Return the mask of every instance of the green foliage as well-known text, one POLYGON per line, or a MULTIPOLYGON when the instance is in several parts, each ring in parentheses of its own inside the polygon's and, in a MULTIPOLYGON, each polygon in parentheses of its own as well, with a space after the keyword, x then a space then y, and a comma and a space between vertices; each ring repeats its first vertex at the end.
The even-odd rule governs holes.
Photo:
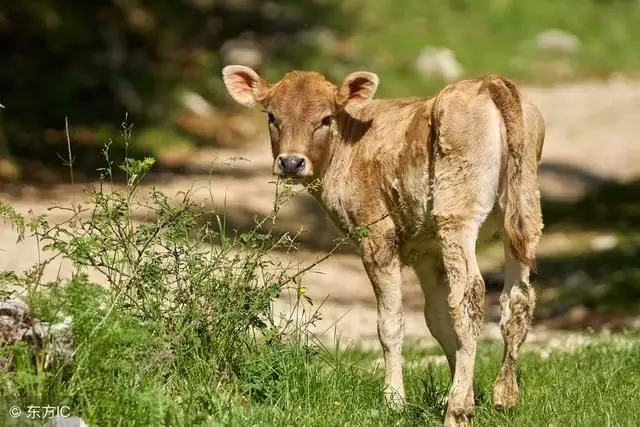
MULTIPOLYGON (((380 97, 430 95, 446 83, 439 78, 420 76, 414 66, 421 49, 427 46, 451 48, 469 77, 487 73, 502 73, 523 82, 544 83, 608 76, 617 72, 636 75, 640 62, 636 49, 640 35, 640 2, 633 0, 447 0, 407 0, 400 3, 390 0, 284 0, 174 1, 144 2, 104 0, 92 4, 78 0, 30 2, 9 1, 0 5, 0 43, 3 47, 0 87, 3 106, 0 128, 4 129, 10 153, 22 162, 35 159, 58 169, 60 153, 65 152, 64 117, 69 117, 72 138, 83 172, 92 173, 100 162, 94 147, 108 137, 114 138, 113 153, 119 163, 130 154, 137 158, 156 153, 164 147, 197 143, 199 139, 183 127, 179 118, 185 111, 179 100, 185 90, 197 92, 220 109, 229 108, 220 76, 222 47, 227 41, 247 38, 257 42, 265 57, 264 74, 271 82, 279 79, 286 70, 307 68, 321 71, 337 84, 348 72, 363 68, 381 75, 380 97), (575 53, 537 49, 533 40, 540 33, 553 27, 575 34, 582 44, 575 53), (142 130, 126 152, 113 125, 126 111, 132 115, 142 130)), ((23 168, 24 179, 43 180, 36 168, 23 168)), ((208 124, 217 118, 204 118, 208 124)))
POLYGON ((4 221, 8 221, 12 226, 15 230, 17 234, 17 240, 19 241, 23 239, 26 230, 25 223, 23 216, 18 213, 13 207, 8 204, 4 202, 0 201, 0 216, 4 221))
MULTIPOLYGON (((95 148, 107 137, 115 136, 118 130, 110 126, 126 113, 130 113, 142 128, 159 123, 169 136, 181 134, 174 118, 180 113, 179 98, 185 90, 193 90, 214 101, 222 100, 223 90, 219 76, 222 64, 221 47, 229 40, 248 39, 257 41, 271 65, 284 64, 301 66, 307 57, 319 57, 318 49, 303 35, 318 27, 326 27, 342 33, 346 28, 338 13, 338 1, 290 0, 271 1, 267 7, 260 1, 218 1, 210 0, 184 1, 164 0, 153 2, 102 0, 90 3, 80 0, 44 0, 37 2, 3 2, 0 6, 0 43, 3 47, 0 71, 0 93, 4 107, 0 125, 6 132, 10 153, 20 159, 36 159, 55 167, 59 166, 58 154, 65 151, 64 121, 67 116, 72 126, 72 138, 88 148, 77 153, 83 160, 84 172, 91 173, 96 165, 95 148)), ((129 148, 139 157, 153 148, 147 139, 129 148)), ((25 175, 33 180, 39 178, 27 168, 25 175)), ((118 153, 118 161, 125 157, 125 153, 118 153)))
POLYGON ((247 233, 226 234, 225 219, 215 212, 203 212, 202 207, 191 200, 192 192, 184 192, 178 200, 154 189, 144 194, 139 184, 154 164, 154 158, 128 159, 118 166, 127 178, 121 190, 110 183, 114 165, 107 145, 103 153, 106 165, 101 171, 102 182, 86 189, 88 203, 51 207, 66 214, 67 219, 51 225, 45 215, 27 219, 5 204, 1 205, 2 216, 14 224, 20 237, 28 231, 53 257, 70 260, 75 270, 71 281, 42 284, 40 278, 46 261, 23 274, 4 272, 0 276, 2 295, 12 295, 16 289, 24 291, 37 319, 53 324, 72 318, 73 364, 54 364, 50 370, 37 361, 47 356, 43 348, 18 344, 0 349, 0 360, 11 359, 15 368, 1 374, 0 382, 7 384, 0 393, 4 400, 22 407, 37 404, 70 406, 94 424, 107 425, 115 420, 135 419, 135 425, 191 424, 205 421, 213 404, 239 388, 252 395, 264 394, 273 381, 267 371, 279 372, 279 367, 260 368, 257 360, 277 361, 277 355, 299 349, 295 361, 283 367, 286 376, 308 360, 302 356, 311 354, 306 329, 317 317, 313 312, 302 320, 295 314, 283 318, 273 312, 273 299, 293 288, 294 311, 311 301, 299 291, 300 281, 270 255, 281 246, 292 247, 292 236, 275 236, 262 226, 269 218, 247 233), (88 279, 91 274, 99 276, 106 286, 93 285, 88 279))
POLYGON ((634 52, 640 38, 640 2, 633 0, 540 0, 447 0, 403 0, 401 7, 397 2, 386 0, 348 0, 347 6, 359 10, 359 19, 354 25, 351 49, 352 55, 338 66, 333 68, 336 79, 349 68, 365 68, 377 72, 381 78, 379 94, 387 97, 426 95, 433 93, 446 82, 437 78, 421 77, 415 70, 416 61, 421 49, 427 46, 450 48, 465 70, 465 77, 473 77, 487 73, 501 73, 522 82, 542 84, 606 77, 616 72, 636 74, 640 68, 640 58, 634 52), (582 42, 579 50, 573 53, 535 48, 534 38, 547 29, 559 29, 575 35, 582 42))

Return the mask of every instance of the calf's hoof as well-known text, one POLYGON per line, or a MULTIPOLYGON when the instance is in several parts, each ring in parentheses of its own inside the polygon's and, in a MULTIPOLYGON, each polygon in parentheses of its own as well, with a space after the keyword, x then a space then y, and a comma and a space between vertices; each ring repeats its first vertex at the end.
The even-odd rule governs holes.
POLYGON ((406 401, 405 400, 403 392, 394 391, 388 390, 390 391, 385 391, 384 396, 385 401, 387 406, 393 410, 402 410, 405 406, 406 401))
POLYGON ((457 409, 452 410, 448 410, 445 417, 444 426, 447 427, 467 427, 471 425, 472 420, 474 416, 474 408, 473 407, 469 408, 457 409))
POLYGON ((511 378, 503 377, 498 378, 494 385, 492 399, 494 408, 497 410, 504 410, 516 406, 519 396, 519 391, 515 375, 511 378))

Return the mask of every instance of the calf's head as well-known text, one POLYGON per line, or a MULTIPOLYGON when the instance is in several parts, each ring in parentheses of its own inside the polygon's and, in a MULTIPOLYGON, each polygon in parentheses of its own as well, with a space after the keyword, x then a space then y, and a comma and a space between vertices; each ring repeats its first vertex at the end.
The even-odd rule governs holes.
POLYGON ((349 111, 355 111, 374 96, 378 83, 378 77, 373 73, 361 71, 349 74, 339 86, 333 85, 321 74, 315 72, 293 71, 287 74, 277 83, 270 85, 251 68, 237 65, 223 67, 222 73, 225 86, 234 100, 247 107, 261 106, 267 117, 274 163, 273 174, 293 178, 299 182, 308 182, 320 176, 326 167, 334 145, 340 138, 339 117, 345 117, 349 111))

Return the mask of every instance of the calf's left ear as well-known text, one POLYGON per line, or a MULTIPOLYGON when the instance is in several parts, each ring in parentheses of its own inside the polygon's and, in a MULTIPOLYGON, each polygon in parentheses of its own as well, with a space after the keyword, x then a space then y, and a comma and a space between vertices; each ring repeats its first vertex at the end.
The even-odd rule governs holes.
POLYGON ((249 67, 238 65, 229 65, 222 69, 223 80, 227 90, 234 100, 247 107, 252 107, 257 103, 262 101, 265 97, 269 87, 265 80, 258 75, 254 70, 249 67))
POLYGON ((342 107, 359 107, 373 98, 376 92, 379 82, 379 78, 375 73, 363 71, 358 71, 347 75, 339 87, 336 100, 338 105, 342 107))

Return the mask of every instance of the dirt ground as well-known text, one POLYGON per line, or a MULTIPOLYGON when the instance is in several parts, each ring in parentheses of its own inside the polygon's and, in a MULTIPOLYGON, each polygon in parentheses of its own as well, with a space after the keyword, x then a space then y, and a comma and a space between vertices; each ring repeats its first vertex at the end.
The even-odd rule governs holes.
MULTIPOLYGON (((574 200, 594 185, 605 180, 625 181, 640 174, 640 149, 637 144, 640 108, 640 82, 619 81, 586 83, 547 88, 524 88, 524 92, 539 105, 547 122, 547 137, 544 150, 541 180, 543 197, 566 201, 574 200)), ((235 150, 204 149, 189 162, 189 174, 159 176, 150 184, 171 195, 192 188, 197 189, 197 197, 228 214, 231 228, 248 228, 253 224, 255 216, 268 215, 272 211, 275 185, 270 175, 271 161, 267 139, 247 148, 235 150), (247 160, 228 160, 240 156, 247 160)), ((343 344, 356 343, 365 347, 377 348, 375 299, 372 290, 357 255, 351 250, 342 250, 305 276, 304 283, 308 294, 317 305, 324 300, 321 308, 322 320, 317 323, 315 330, 323 341, 330 343, 337 339, 343 344)), ((295 232, 302 229, 300 251, 289 258, 310 262, 324 254, 333 247, 337 235, 332 226, 308 195, 301 193, 287 203, 278 216, 277 230, 295 232)), ((44 190, 34 187, 6 188, 0 191, 0 198, 12 204, 21 212, 44 213, 54 203, 64 204, 82 197, 79 186, 62 185, 44 190)), ((29 239, 17 245, 10 226, 0 222, 0 270, 22 270, 34 264, 40 255, 35 241, 29 239)), ((422 344, 433 344, 422 316, 422 296, 414 277, 408 272, 404 290, 406 310, 406 334, 409 341, 422 344)), ((543 238, 539 253, 550 255, 566 249, 569 244, 562 234, 550 233, 543 238)), ((498 314, 495 303, 489 302, 485 338, 499 339, 498 314)), ((488 255, 480 258, 483 269, 494 269, 500 265, 500 256, 488 255)), ((49 277, 69 274, 69 265, 51 266, 47 273, 49 277)), ((529 339, 534 342, 546 328, 538 325, 529 339)), ((278 305, 286 310, 287 300, 284 296, 278 305)), ((56 213, 49 212, 51 222, 56 220, 56 213)))

